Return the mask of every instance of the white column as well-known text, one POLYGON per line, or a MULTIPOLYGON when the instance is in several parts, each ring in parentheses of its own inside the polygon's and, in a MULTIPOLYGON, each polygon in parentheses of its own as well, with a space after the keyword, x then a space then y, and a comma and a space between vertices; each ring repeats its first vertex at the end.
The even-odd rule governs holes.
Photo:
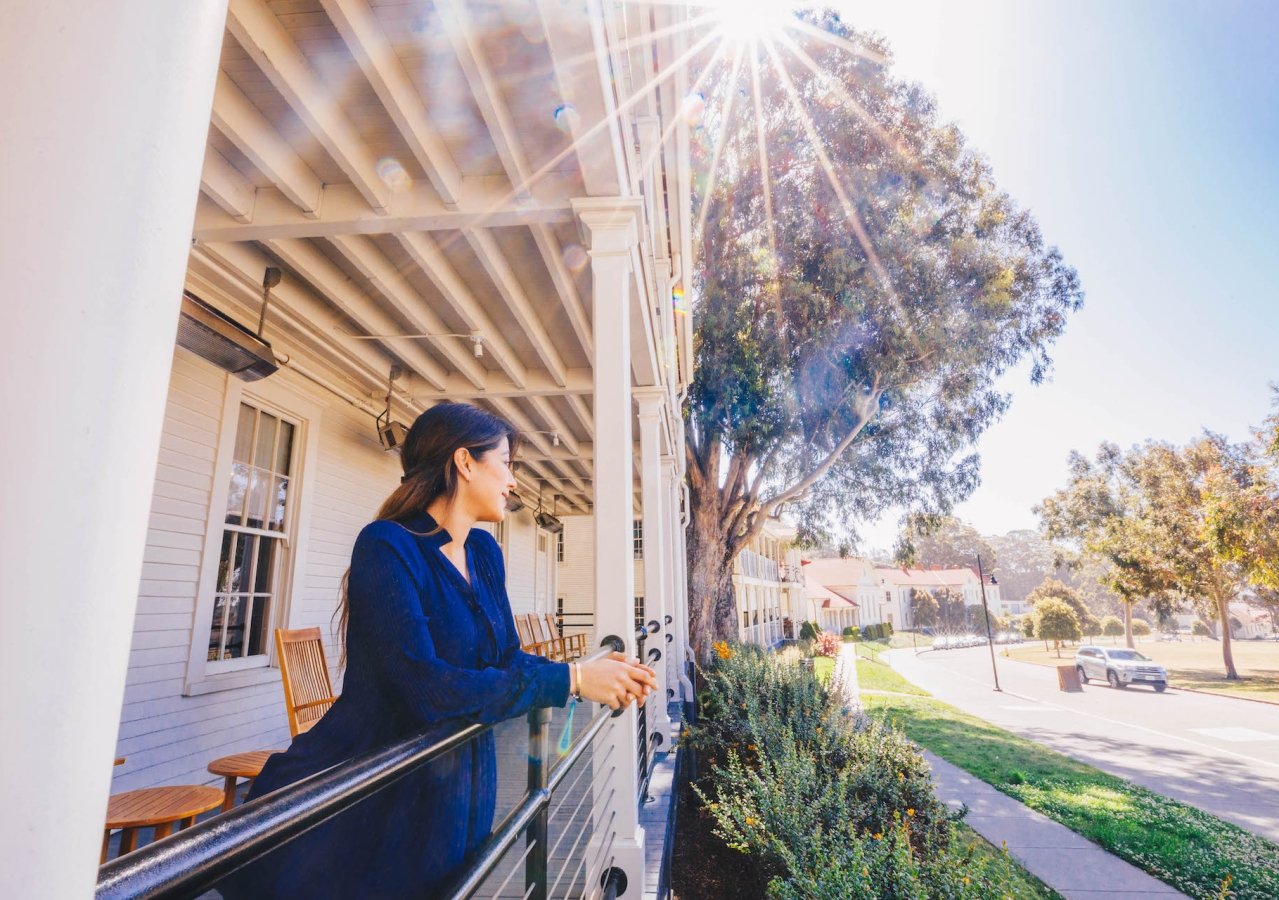
POLYGON ((672 687, 680 685, 672 699, 691 700, 691 685, 684 684, 688 623, 687 598, 681 592, 681 571, 686 568, 686 560, 682 553, 682 525, 679 512, 679 484, 675 456, 663 457, 662 469, 664 509, 667 525, 665 531, 668 565, 666 571, 667 590, 674 622, 670 628, 674 639, 668 646, 670 651, 667 655, 668 684, 672 687))
MULTIPOLYGON (((632 290, 631 251, 637 240, 641 209, 639 201, 604 198, 575 199, 572 204, 591 260, 593 305, 594 458, 595 616, 597 635, 622 637, 629 655, 635 655, 634 624, 633 500, 632 382, 630 342, 630 305, 632 290)), ((616 834, 610 853, 614 864, 626 873, 629 897, 644 895, 644 833, 638 822, 637 717, 633 707, 615 721, 596 753, 610 754, 612 775, 595 783, 597 822, 611 821, 616 834), (606 805, 598 801, 611 797, 606 805)), ((607 839, 607 835, 596 835, 593 840, 607 839)))
POLYGON ((650 730, 663 736, 661 750, 670 751, 671 723, 667 706, 668 678, 666 660, 675 644, 666 640, 666 636, 674 626, 675 618, 671 612, 670 593, 668 587, 667 533, 669 526, 664 503, 661 455, 661 421, 666 395, 666 389, 660 386, 635 390, 640 434, 643 533, 645 537, 644 574, 648 619, 656 619, 661 627, 660 633, 651 638, 646 648, 656 648, 662 657, 654 666, 658 674, 659 688, 657 702, 649 705, 650 730))
POLYGON ((41 1, 0 6, 0 281, 6 298, 0 412, 8 433, 0 445, 0 571, 4 572, 5 626, 0 633, 0 723, 0 809, 4 809, 0 897, 91 897, 96 877, 180 300, 226 11, 226 0, 87 3, 81 0, 41 1))

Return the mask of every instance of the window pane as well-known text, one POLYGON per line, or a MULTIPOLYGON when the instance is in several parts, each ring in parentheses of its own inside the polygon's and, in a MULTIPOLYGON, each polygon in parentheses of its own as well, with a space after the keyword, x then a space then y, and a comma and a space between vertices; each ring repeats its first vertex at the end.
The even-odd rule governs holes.
POLYGON ((254 539, 258 542, 257 553, 257 563, 253 590, 257 593, 270 593, 272 589, 273 565, 277 540, 259 537, 254 539))
POLYGON ((227 497, 226 524, 243 524, 244 503, 247 491, 249 479, 249 468, 247 464, 238 460, 233 463, 227 497))
MULTIPOLYGON (((246 655, 260 655, 265 653, 266 612, 270 601, 270 597, 258 597, 253 600, 249 624, 249 630, 246 651, 246 655)), ((262 543, 274 543, 269 540, 262 543)))
POLYGON ((245 525, 254 528, 264 528, 270 491, 271 476, 264 470, 255 467, 250 470, 245 525))
POLYGON ((274 449, 278 421, 276 417, 260 411, 259 416, 258 431, 253 461, 254 465, 265 468, 269 468, 274 460, 274 449))
POLYGON ((222 593, 229 592, 230 588, 232 566, 232 545, 233 533, 224 531, 220 556, 217 579, 215 588, 217 592, 222 593))
POLYGON ((226 598, 219 596, 215 598, 207 655, 207 661, 214 661, 220 659, 220 652, 225 614, 226 614, 226 598))
POLYGON ((273 502, 267 527, 272 530, 283 531, 285 526, 285 514, 287 502, 287 492, 289 479, 276 476, 273 480, 274 486, 272 494, 273 502))
POLYGON ((234 659, 243 655, 244 637, 244 619, 246 598, 237 596, 227 598, 227 610, 226 641, 222 659, 234 659))
POLYGON ((245 534, 227 535, 234 538, 234 555, 230 571, 231 575, 229 590, 233 592, 248 592, 250 575, 249 571, 252 560, 250 553, 250 543, 257 539, 253 536, 245 534))
POLYGON ((253 428, 256 410, 248 405, 240 404, 235 443, 234 460, 247 463, 251 461, 250 457, 253 435, 253 428))
POLYGON ((290 422, 280 421, 280 435, 277 448, 274 470, 277 474, 286 475, 290 474, 290 469, 294 431, 294 427, 290 422))

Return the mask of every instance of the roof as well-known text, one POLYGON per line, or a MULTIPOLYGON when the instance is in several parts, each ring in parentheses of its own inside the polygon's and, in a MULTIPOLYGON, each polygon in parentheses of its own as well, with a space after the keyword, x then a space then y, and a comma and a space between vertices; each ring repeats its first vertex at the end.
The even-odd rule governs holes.
POLYGON ((875 571, 885 580, 898 585, 923 586, 955 586, 977 582, 977 573, 970 568, 912 569, 885 567, 876 567, 875 571))

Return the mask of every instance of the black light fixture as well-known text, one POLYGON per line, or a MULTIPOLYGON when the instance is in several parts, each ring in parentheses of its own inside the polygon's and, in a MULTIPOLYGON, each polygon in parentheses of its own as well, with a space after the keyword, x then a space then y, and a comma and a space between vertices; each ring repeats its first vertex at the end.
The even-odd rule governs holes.
POLYGON ((522 498, 519 495, 517 491, 513 490, 507 494, 505 509, 511 513, 516 513, 524 509, 526 505, 522 498))
POLYGON ((402 376, 404 370, 398 365, 392 365, 388 374, 388 385, 386 397, 386 407, 376 418, 376 423, 379 441, 385 450, 389 451, 401 449, 404 442, 407 437, 408 429, 403 423, 396 421, 392 418, 391 401, 393 393, 393 384, 396 379, 402 376))
MULTIPOLYGON (((538 509, 535 515, 535 521, 538 527, 553 534, 563 533, 564 527, 562 522, 555 514, 546 512, 542 509, 540 493, 538 501, 538 509)), ((553 503, 557 504, 558 494, 553 499, 553 503)))

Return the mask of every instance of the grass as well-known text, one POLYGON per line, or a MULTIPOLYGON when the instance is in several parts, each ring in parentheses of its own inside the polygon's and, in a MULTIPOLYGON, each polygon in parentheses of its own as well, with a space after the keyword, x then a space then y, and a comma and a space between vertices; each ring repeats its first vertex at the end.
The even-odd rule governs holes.
POLYGON ((831 657, 814 657, 814 673, 820 683, 824 684, 828 684, 833 675, 835 664, 835 658, 831 657))
MULTIPOLYGON (((1248 900, 1272 900, 1279 895, 1279 846, 1207 813, 1136 786, 969 715, 930 697, 897 694, 866 695, 862 703, 869 714, 890 720, 917 743, 1023 803, 1080 834, 1190 896, 1200 898, 1224 896, 1248 900), (1222 893, 1228 879, 1230 893, 1222 893)), ((895 683, 881 676, 881 683, 895 683)))
POLYGON ((864 691, 891 692, 922 696, 929 696, 927 692, 908 681, 886 664, 872 661, 868 659, 857 659, 857 672, 859 688, 864 691))
MULTIPOLYGON (((1225 695, 1279 702, 1279 642, 1268 642, 1235 640, 1232 644, 1234 659, 1242 680, 1232 682, 1225 679, 1220 642, 1205 638, 1185 638, 1177 643, 1138 639, 1137 649, 1168 669, 1170 682, 1173 686, 1208 691, 1225 695)), ((1059 661, 1054 651, 1045 652, 1043 644, 1039 642, 1008 648, 1007 655, 1011 658, 1042 665, 1057 666, 1073 661, 1074 647, 1062 647, 1062 657, 1059 661)), ((1101 646, 1122 645, 1122 639, 1104 638, 1100 640, 1101 646)))
MULTIPOLYGON (((999 896, 1014 898, 1018 900, 1062 900, 1061 896, 1014 862, 1005 868, 1005 880, 999 886, 999 896)), ((976 858, 993 861, 1003 856, 1005 851, 995 847, 967 825, 960 822, 955 825, 953 834, 955 842, 962 850, 970 853, 976 858)))

